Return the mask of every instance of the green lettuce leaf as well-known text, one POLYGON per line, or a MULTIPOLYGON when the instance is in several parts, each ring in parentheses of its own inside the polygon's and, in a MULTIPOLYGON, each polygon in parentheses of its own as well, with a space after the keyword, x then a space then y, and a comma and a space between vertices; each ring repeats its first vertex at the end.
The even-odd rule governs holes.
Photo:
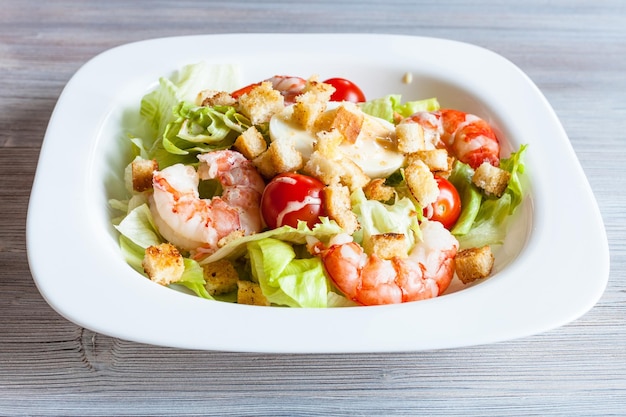
POLYGON ((239 134, 250 126, 250 121, 242 115, 236 112, 235 108, 228 106, 218 106, 212 107, 196 106, 186 102, 180 102, 174 109, 173 113, 177 118, 167 125, 161 141, 156 142, 151 154, 159 163, 159 167, 163 168, 177 162, 192 163, 196 161, 195 156, 200 153, 204 153, 216 150, 230 148, 239 134), (187 158, 180 158, 180 156, 190 156, 187 158))
POLYGON ((230 65, 215 65, 201 62, 183 67, 170 78, 161 77, 157 87, 142 98, 140 112, 142 119, 150 128, 149 138, 135 139, 133 144, 149 150, 147 157, 156 159, 161 168, 178 163, 196 163, 195 154, 217 149, 229 148, 240 131, 249 126, 249 121, 230 106, 217 106, 213 108, 195 106, 195 101, 199 92, 206 89, 225 91, 232 91, 237 87, 239 76, 237 67, 230 65))
POLYGON ((176 281, 176 285, 181 285, 187 288, 193 292, 199 297, 207 299, 214 299, 207 291, 205 286, 206 282, 204 278, 204 272, 202 267, 195 260, 184 258, 184 263, 185 269, 180 280, 176 281))
POLYGON ((214 65, 203 61, 183 67, 169 78, 160 77, 158 87, 143 97, 141 101, 140 114, 152 128, 155 139, 161 137, 167 124, 175 120, 173 109, 181 102, 195 103, 196 97, 199 92, 206 89, 211 89, 221 91, 233 91, 239 83, 239 72, 237 67, 232 65, 214 65))
POLYGON ((472 226, 482 204, 483 196, 481 192, 471 181, 474 171, 470 166, 457 160, 454 165, 452 173, 448 179, 454 186, 457 190, 461 199, 461 213, 451 232, 456 236, 467 234, 471 230, 472 226))
POLYGON ((416 238, 421 237, 421 232, 419 226, 420 215, 413 202, 407 197, 399 199, 393 204, 387 204, 374 200, 368 200, 365 195, 362 189, 356 189, 351 196, 353 210, 357 216, 361 227, 353 236, 356 242, 362 244, 368 240, 371 235, 386 233, 401 233, 406 235, 409 239, 409 247, 413 246, 416 238))
POLYGON ((371 115, 388 121, 394 123, 396 113, 404 117, 408 117, 419 111, 433 111, 438 110, 440 106, 436 98, 431 98, 401 103, 401 95, 397 94, 393 94, 383 97, 368 101, 360 105, 362 110, 366 113, 371 115))
MULTIPOLYGON (((147 204, 143 204, 130 211, 126 217, 115 227, 120 232, 120 247, 124 258, 128 264, 141 274, 146 275, 143 269, 142 263, 145 253, 146 248, 164 243, 164 239, 161 237, 156 228, 149 208, 147 204)), ((201 298, 214 299, 206 292, 203 268, 199 265, 197 261, 187 258, 183 258, 185 269, 180 280, 176 281, 175 285, 181 285, 189 289, 201 298)))
POLYGON ((273 304, 294 307, 327 308, 329 289, 321 260, 317 257, 296 259, 296 254, 292 245, 284 241, 272 238, 265 238, 247 243, 253 277, 257 280, 265 297, 273 304))
MULTIPOLYGON (((457 238, 462 248, 475 247, 491 244, 499 244, 503 242, 507 232, 507 222, 523 200, 526 191, 521 176, 525 169, 523 160, 527 145, 522 145, 517 152, 512 153, 510 157, 500 161, 500 167, 510 172, 511 176, 509 183, 503 195, 497 199, 480 196, 480 206, 476 209, 478 197, 474 191, 469 193, 469 200, 466 193, 461 193, 462 205, 472 207, 466 210, 471 211, 460 226, 457 222, 452 232, 457 238), (469 231, 467 225, 471 222, 469 231)), ((458 171, 452 174, 457 176, 452 182, 457 187, 471 187, 471 177, 473 170, 458 164, 458 171)))

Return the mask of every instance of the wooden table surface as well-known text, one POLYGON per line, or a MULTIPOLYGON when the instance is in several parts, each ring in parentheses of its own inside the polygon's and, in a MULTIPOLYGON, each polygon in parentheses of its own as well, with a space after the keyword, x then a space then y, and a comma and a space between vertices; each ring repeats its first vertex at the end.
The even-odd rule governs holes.
POLYGON ((578 0, 507 2, 497 0, 459 1, 267 1, 70 1, 0 0, 0 384, 0 415, 103 415, 499 415, 534 415, 591 416, 626 415, 626 137, 626 5, 620 0, 578 0), (65 84, 82 64, 104 50, 133 41, 175 35, 254 32, 362 32, 433 36, 469 42, 493 50, 515 63, 538 85, 560 117, 598 201, 610 244, 611 270, 608 287, 595 307, 575 322, 533 337, 483 346, 426 352, 384 354, 278 355, 191 351, 142 345, 97 334, 63 319, 48 306, 35 286, 28 266, 25 239, 26 212, 39 152, 50 115, 65 84))

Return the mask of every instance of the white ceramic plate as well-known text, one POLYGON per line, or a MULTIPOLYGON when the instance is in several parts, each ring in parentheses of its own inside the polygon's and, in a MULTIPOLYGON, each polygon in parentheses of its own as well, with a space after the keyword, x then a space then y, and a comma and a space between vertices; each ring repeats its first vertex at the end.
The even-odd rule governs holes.
POLYGON ((157 39, 125 45, 103 53, 85 64, 68 83, 55 108, 43 143, 28 212, 27 241, 29 261, 36 284, 48 303, 68 320, 102 334, 143 343, 193 349, 268 352, 353 352, 408 351, 458 347, 514 339, 548 330, 579 318, 595 304, 606 287, 609 269, 608 244, 596 201, 562 126, 544 96, 522 71, 501 56, 476 46, 446 40, 392 35, 350 34, 299 35, 291 34, 242 34, 157 39), (399 305, 327 309, 268 308, 208 301, 157 285, 132 270, 122 259, 107 200, 121 195, 123 169, 128 160, 124 126, 135 120, 141 97, 156 85, 158 77, 170 75, 182 66, 202 61, 240 65, 243 85, 278 74, 350 78, 362 87, 369 99, 398 92, 407 100, 436 96, 443 105, 474 113, 489 120, 502 138, 504 153, 529 143, 526 161, 530 194, 519 211, 504 246, 498 249, 494 276, 466 289, 456 284, 448 293, 435 299, 399 305), (406 84, 401 81, 406 72, 413 74, 413 83, 406 84))

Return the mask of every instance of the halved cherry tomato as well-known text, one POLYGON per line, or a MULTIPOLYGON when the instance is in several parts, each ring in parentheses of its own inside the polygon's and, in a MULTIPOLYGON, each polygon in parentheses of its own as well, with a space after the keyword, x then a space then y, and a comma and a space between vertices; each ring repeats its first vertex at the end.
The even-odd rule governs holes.
POLYGON ((262 83, 258 82, 246 86, 239 89, 235 91, 230 94, 233 98, 237 99, 241 96, 248 93, 255 87, 260 85, 262 83))
POLYGON ((319 216, 326 216, 323 192, 324 184, 315 178, 296 173, 283 173, 273 178, 265 188, 261 201, 261 212, 264 220, 268 227, 274 228, 286 225, 296 227, 299 220, 305 221, 310 228, 319 222, 319 216))
POLYGON ((365 96, 361 89, 357 85, 350 81, 346 79, 342 78, 331 78, 322 82, 332 85, 336 90, 331 97, 331 101, 349 101, 357 103, 366 101, 365 96))
POLYGON ((439 189, 439 195, 436 201, 425 208, 423 213, 425 217, 431 220, 441 222, 446 229, 451 229, 459 218, 461 211, 461 199, 454 185, 447 180, 439 176, 435 176, 439 189))

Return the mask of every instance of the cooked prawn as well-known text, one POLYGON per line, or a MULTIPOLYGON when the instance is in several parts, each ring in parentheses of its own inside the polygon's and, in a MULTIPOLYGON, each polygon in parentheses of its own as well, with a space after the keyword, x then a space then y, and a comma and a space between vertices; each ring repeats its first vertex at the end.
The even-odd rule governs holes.
POLYGON ((200 163, 197 172, 191 165, 175 164, 153 174, 153 193, 150 206, 156 224, 163 237, 181 249, 211 254, 217 248, 218 241, 232 232, 240 230, 246 235, 261 231, 262 225, 260 210, 260 200, 265 185, 262 178, 250 161, 238 152, 227 150, 222 150, 198 155, 200 163), (223 190, 222 195, 207 199, 200 198, 198 190, 199 180, 216 179, 221 183, 223 190))
POLYGON ((499 166, 500 147, 499 142, 491 126, 484 120, 474 115, 457 110, 447 109, 442 109, 437 111, 430 112, 426 111, 418 112, 404 119, 399 123, 419 123, 423 128, 426 141, 436 148, 445 148, 453 156, 475 169, 483 163, 487 162, 494 166, 499 166))
POLYGON ((298 95, 302 94, 304 89, 306 85, 306 80, 300 77, 276 75, 264 81, 268 81, 272 82, 273 88, 279 91, 283 96, 286 104, 291 104, 295 103, 295 99, 298 95))
POLYGON ((361 246, 354 241, 332 244, 326 249, 321 251, 321 259, 329 276, 338 288, 350 299, 363 305, 393 304, 432 298, 442 294, 448 287, 454 275, 454 261, 459 245, 457 240, 439 222, 425 221, 420 224, 422 239, 410 251, 407 257, 394 257, 390 259, 383 259, 375 254, 367 255, 361 246))

